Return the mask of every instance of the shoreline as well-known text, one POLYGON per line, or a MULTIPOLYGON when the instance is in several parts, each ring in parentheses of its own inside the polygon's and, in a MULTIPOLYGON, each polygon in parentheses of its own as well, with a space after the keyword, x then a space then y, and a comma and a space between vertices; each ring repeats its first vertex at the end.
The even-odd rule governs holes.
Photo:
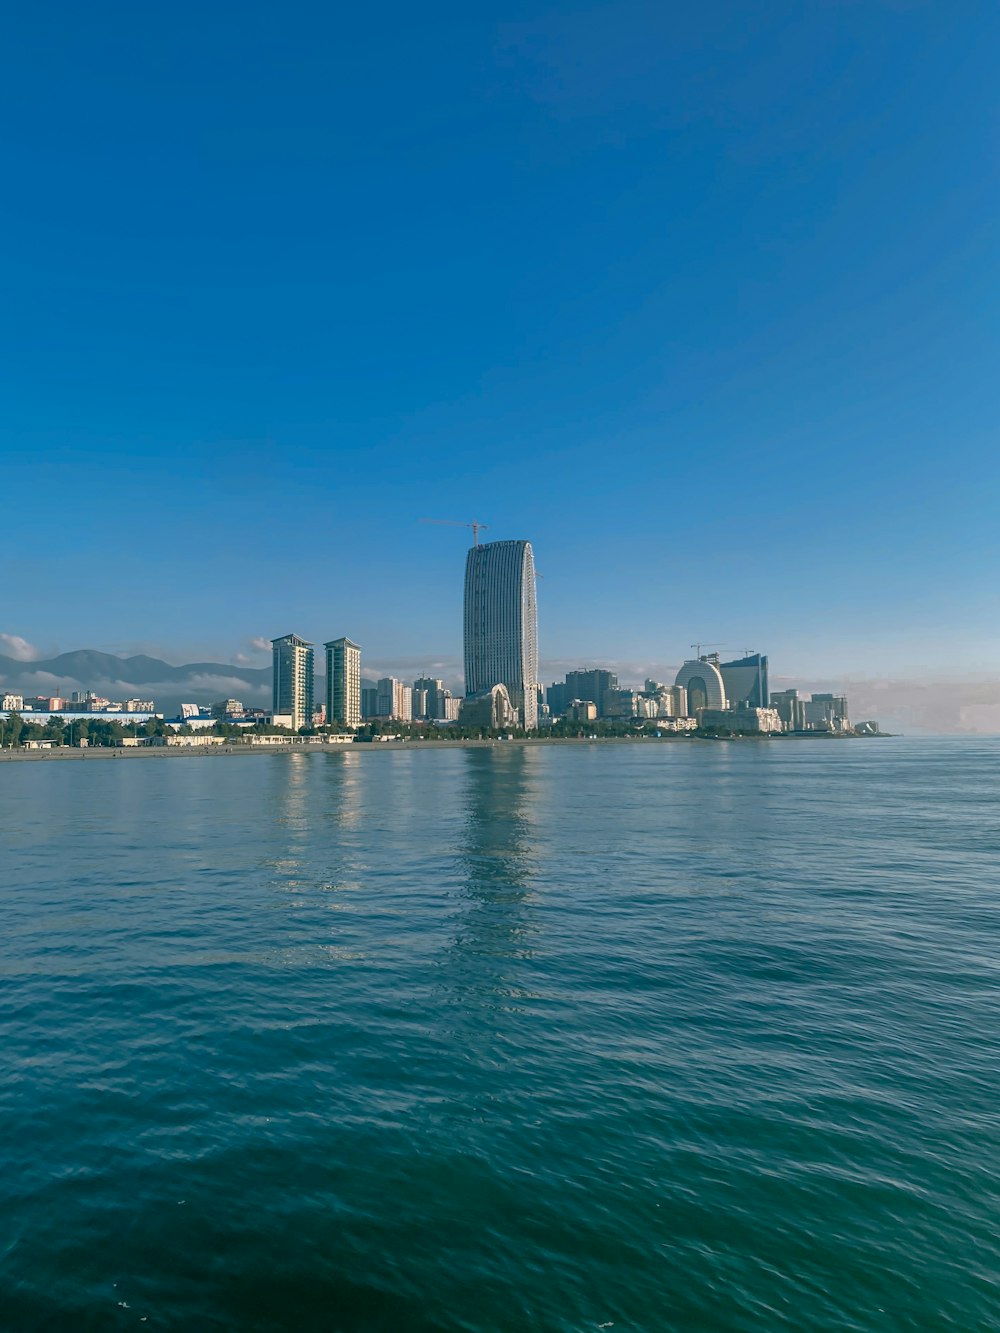
POLYGON ((320 741, 299 741, 285 745, 252 745, 248 744, 79 748, 65 746, 47 750, 0 750, 0 763, 63 761, 113 761, 119 759, 161 759, 187 757, 223 757, 271 754, 325 754, 435 749, 507 748, 511 747, 633 745, 651 746, 699 743, 739 743, 743 742, 876 740, 890 738, 888 733, 871 736, 832 735, 823 733, 798 735, 700 736, 683 733, 663 736, 605 737, 521 737, 508 740, 474 738, 339 743, 331 744, 320 741))

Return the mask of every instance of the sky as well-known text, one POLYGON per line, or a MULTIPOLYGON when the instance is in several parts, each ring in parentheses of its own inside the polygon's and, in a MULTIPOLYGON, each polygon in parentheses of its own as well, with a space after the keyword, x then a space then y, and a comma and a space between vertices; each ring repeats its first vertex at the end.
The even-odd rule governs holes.
POLYGON ((542 665, 680 663, 694 642, 767 652, 780 680, 928 682, 968 675, 987 709, 1000 676, 998 276, 997 64, 1000 9, 982 4, 815 0, 785 3, 411 4, 118 4, 9 7, 3 19, 0 412, 0 650, 23 658, 83 647, 266 666, 266 640, 291 630, 317 642, 348 633, 375 663, 428 664, 460 658, 465 529, 420 520, 483 521, 486 539, 528 537, 536 549, 542 665))

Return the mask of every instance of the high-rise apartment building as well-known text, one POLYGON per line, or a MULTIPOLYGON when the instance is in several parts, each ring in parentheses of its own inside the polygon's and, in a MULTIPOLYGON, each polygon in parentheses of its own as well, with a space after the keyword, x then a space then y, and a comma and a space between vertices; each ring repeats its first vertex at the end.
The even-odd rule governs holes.
POLYGON ((525 728, 537 726, 537 696, 538 654, 536 585, 532 547, 526 539, 479 544, 469 549, 466 565, 464 601, 464 642, 465 686, 467 698, 491 690, 494 685, 503 684, 525 728))
POLYGON ((377 708, 376 717, 404 721, 412 721, 412 689, 396 678, 379 678, 377 685, 377 708))
POLYGON ((313 645, 292 634, 272 640, 273 656, 273 712, 278 715, 291 716, 293 731, 312 724, 314 698, 314 658, 313 645))
POLYGON ((770 699, 771 708, 775 708, 787 731, 800 731, 805 729, 805 701, 799 698, 797 689, 785 689, 787 690, 772 693, 770 699))
POLYGON ((359 646, 345 636, 324 645, 326 654, 326 715, 328 722, 351 728, 359 727, 362 719, 361 696, 361 651, 359 646))
POLYGON ((593 702, 596 706, 598 719, 609 715, 607 708, 607 696, 612 692, 618 691, 618 679, 616 673, 603 669, 584 669, 568 672, 565 679, 566 689, 569 700, 573 699, 593 702))

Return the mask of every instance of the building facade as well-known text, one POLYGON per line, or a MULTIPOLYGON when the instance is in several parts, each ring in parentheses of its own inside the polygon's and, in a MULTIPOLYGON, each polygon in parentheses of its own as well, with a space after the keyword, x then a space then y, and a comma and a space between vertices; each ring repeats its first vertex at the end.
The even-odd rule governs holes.
POLYGON ((313 646, 292 633, 272 640, 273 658, 273 713, 291 716, 293 731, 311 725, 314 708, 314 655, 313 646))
POLYGON ((324 644, 326 655, 326 720, 351 729, 360 726, 362 718, 361 681, 361 648, 345 636, 324 644))
POLYGON ((787 689, 787 690, 771 693, 770 704, 778 713, 787 731, 797 732, 805 729, 805 701, 799 698, 798 689, 787 689))
POLYGON ((377 690, 376 717, 401 721, 412 721, 412 689, 396 678, 387 677, 378 679, 377 690))
POLYGON ((463 726, 477 726, 495 730, 504 730, 517 725, 519 715, 504 684, 499 683, 473 696, 467 696, 461 703, 459 720, 463 726))
POLYGON ((683 662, 674 684, 686 690, 688 715, 696 717, 700 708, 726 709, 725 686, 716 654, 683 662))
POLYGON ((770 699, 768 673, 768 659, 766 655, 756 653, 734 661, 720 663, 720 670, 723 680, 727 699, 731 707, 737 707, 744 704, 751 707, 768 708, 770 699))
POLYGON ((503 684, 526 729, 537 726, 538 645, 536 583, 531 543, 523 540, 486 543, 469 548, 466 565, 464 599, 464 646, 465 686, 467 698, 485 693, 498 684, 503 684))
POLYGON ((776 709, 741 705, 725 709, 706 708, 700 711, 699 724, 701 728, 714 730, 726 734, 772 734, 781 733, 785 728, 776 709))
POLYGON ((568 698, 584 701, 589 700, 595 704, 598 718, 614 715, 607 712, 607 695, 618 690, 618 679, 615 673, 605 669, 582 669, 568 672, 565 679, 565 686, 568 698))

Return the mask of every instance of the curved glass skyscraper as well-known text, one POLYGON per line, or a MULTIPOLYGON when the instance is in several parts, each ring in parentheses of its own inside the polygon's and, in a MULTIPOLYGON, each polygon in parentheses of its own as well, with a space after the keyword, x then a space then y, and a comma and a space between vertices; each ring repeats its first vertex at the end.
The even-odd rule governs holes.
POLYGON ((527 540, 492 542, 472 547, 468 552, 465 577, 464 608, 464 648, 466 695, 472 696, 500 684, 505 685, 515 707, 519 709, 525 727, 534 728, 537 724, 538 651, 536 585, 532 547, 527 540))

